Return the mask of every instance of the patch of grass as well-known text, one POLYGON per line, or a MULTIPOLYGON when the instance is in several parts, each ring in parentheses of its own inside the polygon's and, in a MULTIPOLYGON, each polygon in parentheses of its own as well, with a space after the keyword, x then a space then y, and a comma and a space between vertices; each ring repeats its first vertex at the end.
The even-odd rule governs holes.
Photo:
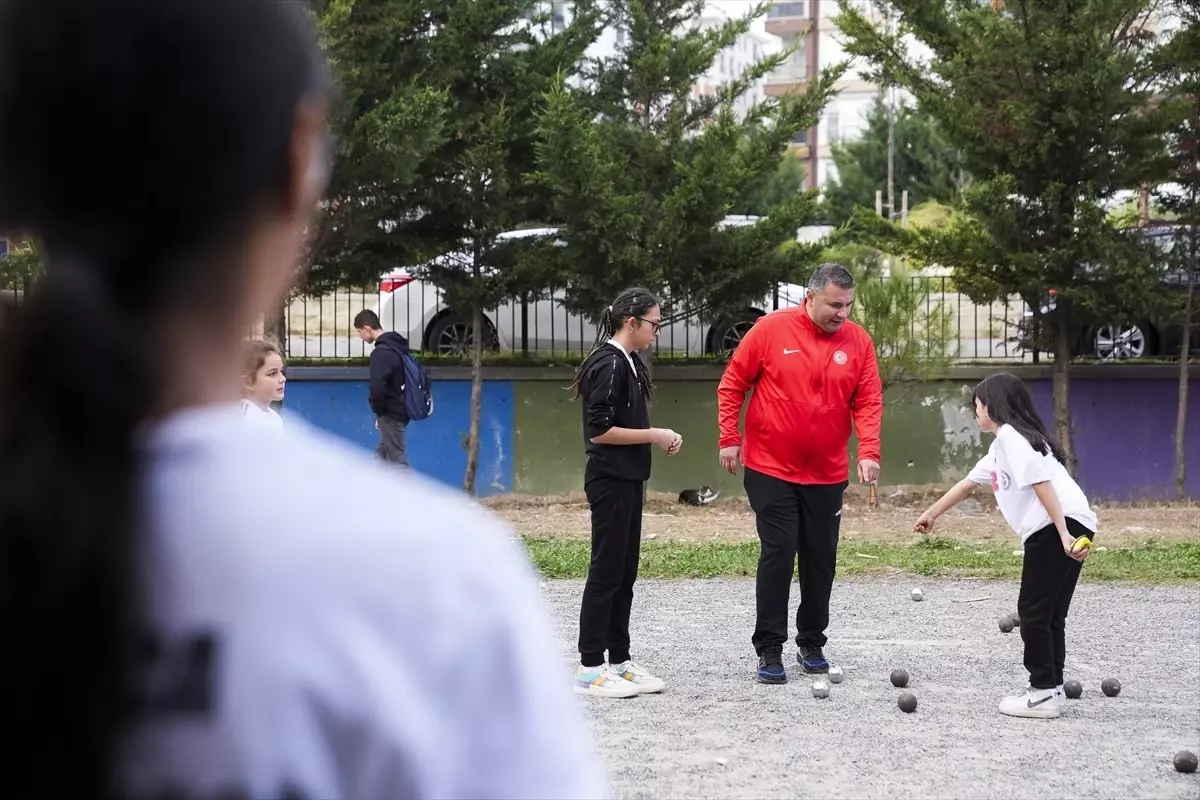
MULTIPOLYGON (((1020 579, 1023 558, 1013 554, 1017 547, 977 546, 947 537, 931 537, 909 546, 843 543, 838 554, 838 574, 844 576, 867 575, 898 571, 934 577, 956 577, 969 576, 1000 579, 1020 579)), ((1118 582, 1169 584, 1200 581, 1200 542, 1187 541, 1170 544, 1149 544, 1133 548, 1092 552, 1085 565, 1081 579, 1086 582, 1118 582)), ((639 576, 643 578, 692 578, 745 577, 754 575, 760 550, 757 542, 727 543, 700 543, 643 541, 639 576)), ((527 538, 524 543, 535 566, 547 578, 585 578, 590 555, 590 542, 580 537, 527 538)))

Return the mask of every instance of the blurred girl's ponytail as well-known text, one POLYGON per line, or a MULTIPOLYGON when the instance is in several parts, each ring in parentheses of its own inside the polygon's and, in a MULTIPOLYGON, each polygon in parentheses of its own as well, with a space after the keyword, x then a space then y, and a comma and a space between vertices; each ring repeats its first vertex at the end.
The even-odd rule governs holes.
POLYGON ((263 213, 282 209, 295 184, 291 162, 298 109, 327 90, 321 60, 303 4, 273 0, 5 0, 0 3, 0 230, 37 238, 47 262, 45 275, 0 329, 0 669, 4 724, 14 735, 0 751, 0 774, 10 797, 97 798, 120 797, 120 752, 133 715, 140 674, 135 658, 149 617, 139 595, 141 547, 150 522, 146 512, 147 464, 141 428, 171 407, 163 350, 180 324, 207 331, 224 322, 244 278, 235 254, 263 213))

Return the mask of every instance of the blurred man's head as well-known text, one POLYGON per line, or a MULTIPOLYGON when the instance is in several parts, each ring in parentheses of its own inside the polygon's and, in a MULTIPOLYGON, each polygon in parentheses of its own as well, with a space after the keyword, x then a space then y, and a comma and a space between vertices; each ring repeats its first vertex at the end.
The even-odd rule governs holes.
POLYGON ((848 318, 855 296, 855 281, 853 276, 844 266, 834 263, 826 263, 819 266, 808 283, 805 305, 806 310, 814 324, 828 333, 836 333, 848 318))
POLYGON ((375 311, 368 310, 363 310, 358 313, 355 318, 353 323, 361 340, 367 343, 373 343, 383 332, 379 318, 375 311))

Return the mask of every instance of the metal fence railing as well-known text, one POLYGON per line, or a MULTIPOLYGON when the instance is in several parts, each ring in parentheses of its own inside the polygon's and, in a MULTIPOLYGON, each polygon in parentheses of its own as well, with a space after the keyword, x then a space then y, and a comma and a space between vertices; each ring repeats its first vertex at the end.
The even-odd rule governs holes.
MULTIPOLYGON (((338 359, 364 357, 371 349, 359 339, 352 323, 357 313, 365 309, 377 312, 384 329, 405 335, 414 350, 449 357, 467 356, 473 336, 470 311, 449 306, 440 290, 419 280, 383 282, 377 292, 343 288, 320 297, 297 297, 286 307, 287 357, 294 359, 338 359)), ((1017 344, 1018 326, 1027 309, 1021 299, 978 305, 956 290, 950 277, 883 279, 913 281, 919 303, 910 308, 912 336, 919 337, 922 321, 941 309, 940 324, 951 329, 951 349, 961 361, 1035 362, 1036 358, 1017 344)), ((597 336, 596 326, 583 316, 566 311, 561 292, 554 291, 548 299, 524 300, 516 298, 484 312, 485 349, 489 352, 526 355, 537 358, 579 359, 589 352, 597 336)), ((656 354, 659 358, 701 358, 726 356, 757 315, 803 302, 802 288, 786 286, 744 312, 713 319, 706 315, 672 317, 678 310, 667 307, 668 322, 660 331, 656 354)))

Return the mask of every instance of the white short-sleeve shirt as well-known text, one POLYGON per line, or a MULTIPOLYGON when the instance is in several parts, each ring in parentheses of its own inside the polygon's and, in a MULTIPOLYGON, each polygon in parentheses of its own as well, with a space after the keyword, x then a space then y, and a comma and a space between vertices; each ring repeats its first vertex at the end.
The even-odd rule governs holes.
POLYGON ((1093 532, 1097 529, 1097 517, 1081 488, 1051 453, 1037 453, 1025 437, 1010 425, 1000 425, 987 454, 977 463, 968 476, 973 483, 992 486, 1001 513, 1022 542, 1034 533, 1052 523, 1050 516, 1032 488, 1034 484, 1049 481, 1057 496, 1065 517, 1072 518, 1093 532))
POLYGON ((182 412, 147 432, 147 512, 143 556, 146 631, 151 641, 139 706, 143 710, 125 748, 123 796, 366 798, 584 798, 612 796, 568 680, 555 678, 569 666, 559 653, 528 557, 505 524, 459 494, 415 474, 397 473, 297 419, 278 432, 242 424, 235 406, 182 412))

